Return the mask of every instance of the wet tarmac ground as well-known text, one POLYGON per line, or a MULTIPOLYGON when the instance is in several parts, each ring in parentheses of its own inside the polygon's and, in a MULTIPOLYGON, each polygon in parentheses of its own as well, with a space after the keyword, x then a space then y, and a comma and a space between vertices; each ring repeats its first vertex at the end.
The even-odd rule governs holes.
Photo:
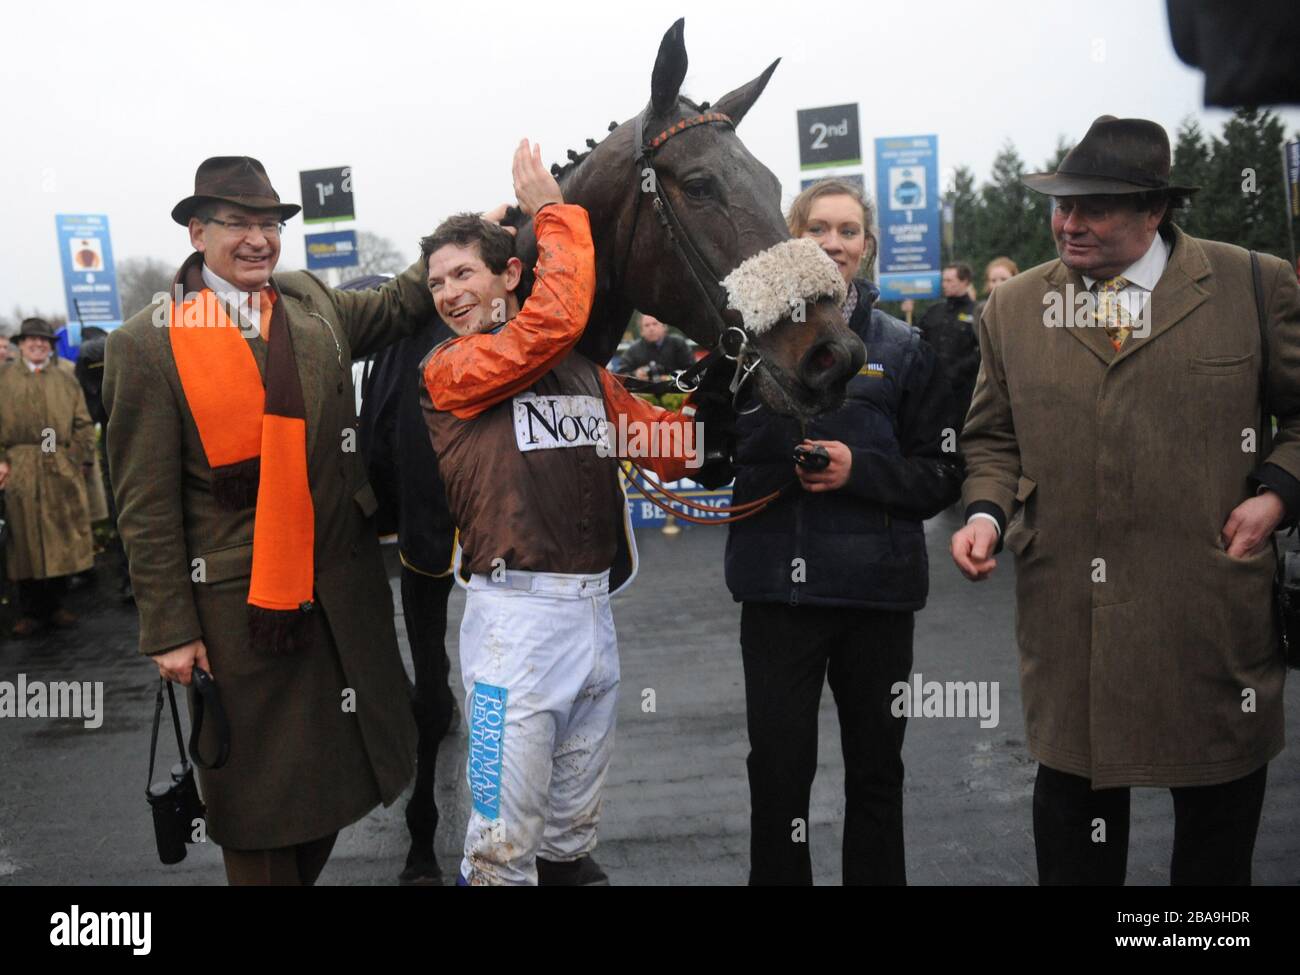
MULTIPOLYGON (((738 606, 722 581, 723 528, 688 528, 671 537, 654 528, 638 532, 642 568, 632 588, 613 602, 622 659, 618 737, 607 785, 597 858, 616 884, 743 884, 747 878, 749 806, 738 606), (654 690, 655 711, 642 710, 646 689, 654 690)), ((144 792, 157 668, 137 655, 135 609, 118 602, 113 570, 102 556, 95 586, 71 593, 67 605, 83 617, 75 628, 21 641, 0 637, 0 679, 103 681, 103 726, 91 730, 75 719, 0 718, 0 884, 222 884, 225 879, 219 850, 211 844, 191 846, 184 862, 164 868, 157 858, 144 792)), ((999 724, 983 729, 978 718, 911 718, 906 737, 905 823, 909 882, 936 885, 1022 885, 1036 883, 1031 820, 1032 785, 1036 767, 1025 749, 1014 641, 1013 562, 1004 555, 992 580, 977 586, 967 583, 951 564, 946 547, 956 518, 948 512, 926 524, 932 571, 930 605, 917 616, 914 667, 926 680, 999 682, 999 724)), ((1253 869, 1258 884, 1300 884, 1300 751, 1291 746, 1272 765, 1253 869)), ((343 831, 321 884, 395 884, 408 848, 403 799, 343 831)), ((844 815, 843 774, 834 704, 827 689, 822 698, 819 753, 808 835, 817 884, 840 882, 839 841, 844 815)), ((1173 830, 1172 803, 1167 790, 1133 790, 1128 880, 1135 885, 1167 884, 1173 830)), ((439 859, 446 877, 455 876, 468 804, 464 783, 465 727, 463 721, 442 744, 438 761, 439 859)), ((456 643, 464 593, 452 593, 448 639, 454 695, 461 699, 456 643)), ((1300 683, 1293 674, 1286 692, 1289 726, 1300 723, 1300 683)), ((162 739, 159 762, 170 761, 176 743, 162 739)), ((397 605, 396 558, 386 547, 397 605)), ((13 607, 5 607, 0 619, 7 635, 13 607)), ((396 622, 406 655, 401 613, 396 622)))

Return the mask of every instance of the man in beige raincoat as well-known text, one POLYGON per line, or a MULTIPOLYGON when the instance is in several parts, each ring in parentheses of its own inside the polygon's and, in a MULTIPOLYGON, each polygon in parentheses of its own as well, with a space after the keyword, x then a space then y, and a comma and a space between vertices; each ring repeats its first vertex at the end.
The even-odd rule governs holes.
POLYGON ((1026 176, 1025 185, 1055 198, 1052 225, 1060 257, 1006 281, 990 297, 980 325, 982 368, 961 441, 968 470, 963 493, 968 523, 951 540, 956 565, 972 580, 988 577, 1002 543, 1017 557, 1017 632, 1028 748, 1040 764, 1034 793, 1034 827, 1040 883, 1119 884, 1125 878, 1130 786, 1170 788, 1176 813, 1171 878, 1174 884, 1248 884, 1269 761, 1283 748, 1283 668, 1271 606, 1274 528, 1300 514, 1300 293, 1292 270, 1276 257, 1258 255, 1270 366, 1263 390, 1280 426, 1275 447, 1261 453, 1261 345, 1250 254, 1231 244, 1190 238, 1171 222, 1170 211, 1195 189, 1170 185, 1169 138, 1155 122, 1102 116, 1053 173, 1026 176))
POLYGON ((62 628, 75 624, 76 616, 61 605, 68 577, 93 567, 93 550, 85 473, 93 467, 95 434, 80 386, 72 373, 52 365, 55 335, 50 325, 40 318, 25 319, 15 337, 20 355, 0 366, 0 488, 4 494, 9 533, 6 551, 8 577, 17 581, 21 615, 11 631, 14 637, 29 637, 47 623, 62 628))

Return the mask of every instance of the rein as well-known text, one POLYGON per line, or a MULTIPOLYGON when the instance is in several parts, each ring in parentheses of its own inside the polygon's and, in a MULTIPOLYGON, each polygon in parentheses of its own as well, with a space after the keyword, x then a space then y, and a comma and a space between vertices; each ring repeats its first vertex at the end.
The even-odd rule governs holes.
POLYGON ((755 500, 737 505, 707 506, 672 492, 660 482, 650 477, 647 472, 633 461, 627 460, 623 469, 628 481, 651 503, 671 516, 681 519, 693 524, 710 525, 730 524, 741 521, 758 514, 797 484, 799 480, 793 479, 781 488, 755 500), (693 512, 713 511, 724 513, 725 517, 712 518, 673 508, 666 502, 660 500, 654 495, 655 491, 672 501, 693 512), (641 479, 633 477, 633 470, 641 479), (643 486, 642 481, 650 487, 643 486))

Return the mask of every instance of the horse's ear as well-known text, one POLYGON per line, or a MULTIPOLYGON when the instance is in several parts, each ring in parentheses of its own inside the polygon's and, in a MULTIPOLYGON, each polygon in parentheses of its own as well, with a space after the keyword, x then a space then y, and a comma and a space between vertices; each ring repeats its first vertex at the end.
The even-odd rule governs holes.
POLYGON ((684 41, 684 18, 679 18, 663 36, 652 75, 652 108, 655 116, 666 116, 675 107, 687 70, 688 61, 684 41))
POLYGON ((779 57, 760 75, 748 83, 722 97, 713 106, 713 110, 728 115, 737 126, 762 92, 780 61, 779 57))

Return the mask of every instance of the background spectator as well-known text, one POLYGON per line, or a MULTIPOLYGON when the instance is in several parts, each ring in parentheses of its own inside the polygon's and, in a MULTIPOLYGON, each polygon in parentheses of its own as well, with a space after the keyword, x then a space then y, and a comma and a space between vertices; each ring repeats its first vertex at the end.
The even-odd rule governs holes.
POLYGON ((1008 257, 1000 256, 990 261, 986 266, 985 295, 990 294, 998 285, 1019 273, 1016 263, 1008 257))
POLYGON ((667 325, 649 314, 641 314, 640 338, 630 346, 622 358, 622 366, 638 378, 653 381, 667 377, 680 370, 686 369, 692 364, 693 358, 686 340, 678 336, 669 334, 667 325))
POLYGON ((951 385, 953 394, 949 424, 959 434, 971 401, 980 362, 980 353, 975 330, 975 302, 971 296, 973 272, 969 265, 956 261, 945 266, 942 273, 943 302, 933 305, 926 310, 918 324, 926 340, 934 349, 951 385))
POLYGON ((94 561, 85 472, 93 467, 94 428, 80 387, 72 374, 51 364, 55 335, 49 323, 36 317, 24 320, 16 336, 20 357, 0 366, 0 489, 4 490, 9 533, 6 549, 8 578, 17 582, 21 615, 10 633, 19 638, 32 635, 45 623, 64 628, 76 622, 76 616, 61 606, 68 576, 91 568, 94 561))

